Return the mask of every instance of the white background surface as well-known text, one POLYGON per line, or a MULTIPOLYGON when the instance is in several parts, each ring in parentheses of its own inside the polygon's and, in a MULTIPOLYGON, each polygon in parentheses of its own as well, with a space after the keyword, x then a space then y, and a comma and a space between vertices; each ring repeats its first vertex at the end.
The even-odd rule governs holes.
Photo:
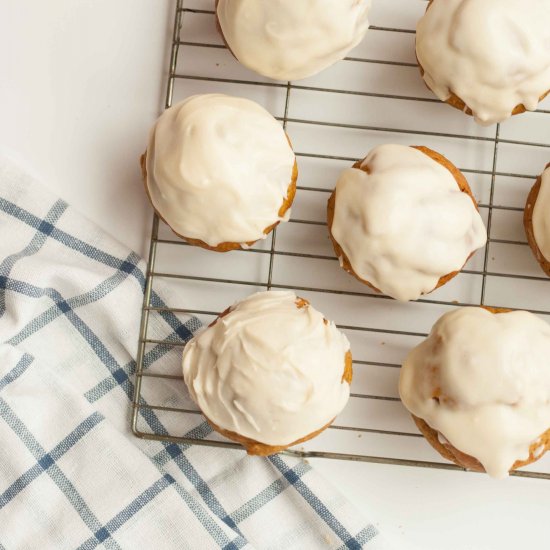
MULTIPOLYGON (((44 184, 133 249, 144 254, 150 227, 150 211, 142 191, 137 159, 144 148, 148 129, 163 105, 168 47, 172 23, 172 1, 165 0, 0 0, 0 151, 14 157, 42 180, 44 184)), ((428 550, 505 550, 545 544, 550 492, 550 482, 515 479, 497 482, 480 475, 356 463, 315 460, 314 465, 347 494, 398 548, 428 550)), ((521 203, 528 188, 525 182, 516 202, 521 203)), ((347 156, 362 156, 359 151, 348 151, 347 156)), ((305 96, 303 103, 304 110, 310 103, 305 96)), ((538 165, 527 172, 536 174, 538 165)), ((412 0, 401 0, 404 7, 412 0)), ((402 17, 397 9, 394 17, 402 17)))

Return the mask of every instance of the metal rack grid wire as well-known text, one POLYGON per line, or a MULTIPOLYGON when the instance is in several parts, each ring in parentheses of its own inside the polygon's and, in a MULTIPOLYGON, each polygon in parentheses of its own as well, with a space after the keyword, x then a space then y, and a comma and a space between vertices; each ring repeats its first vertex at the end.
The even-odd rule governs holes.
MULTIPOLYGON (((540 149, 550 158, 550 142, 525 140, 502 136, 500 124, 489 134, 449 133, 424 129, 362 124, 290 117, 291 95, 297 91, 338 95, 344 98, 352 96, 418 103, 440 104, 434 97, 393 94, 301 84, 208 76, 179 72, 178 57, 182 48, 187 46, 201 51, 227 49, 222 43, 182 40, 181 33, 184 16, 199 15, 214 18, 214 10, 185 6, 185 0, 177 0, 172 40, 166 100, 167 109, 172 104, 176 83, 185 81, 278 88, 284 91, 283 116, 278 117, 286 130, 290 124, 362 131, 379 132, 384 134, 462 140, 465 147, 482 143, 491 147, 491 168, 461 168, 464 173, 485 178, 488 183, 488 200, 479 202, 480 208, 486 212, 488 243, 483 252, 479 252, 481 266, 477 269, 463 269, 462 274, 480 278, 480 285, 476 286, 477 299, 463 300, 435 299, 428 296, 415 303, 448 308, 475 305, 503 305, 488 301, 488 281, 502 279, 509 285, 509 293, 521 281, 541 286, 550 282, 545 276, 531 273, 516 273, 491 269, 491 247, 501 245, 528 249, 527 243, 519 238, 494 238, 492 231, 496 213, 501 212, 507 215, 520 215, 523 209, 520 205, 496 204, 496 178, 511 178, 531 183, 536 175, 497 170, 502 145, 540 149)), ((154 280, 170 279, 188 283, 199 282, 210 285, 237 285, 247 288, 290 289, 303 293, 309 292, 352 298, 367 297, 387 305, 394 301, 385 296, 365 290, 344 290, 337 288, 279 283, 274 280, 274 269, 278 259, 302 259, 338 262, 334 255, 313 253, 302 250, 284 250, 277 247, 277 228, 273 231, 267 246, 226 254, 226 262, 241 261, 235 254, 262 255, 268 258, 267 275, 263 280, 192 275, 156 270, 159 251, 163 246, 192 248, 185 241, 160 235, 162 223, 156 214, 153 220, 140 331, 132 421, 133 433, 140 438, 178 443, 241 449, 240 445, 226 440, 211 440, 144 431, 138 425, 140 412, 144 409, 199 415, 200 411, 194 409, 146 404, 142 396, 144 380, 156 379, 182 379, 179 375, 149 372, 143 363, 147 345, 171 346, 181 349, 185 342, 150 338, 148 334, 151 314, 166 312, 215 317, 219 311, 153 305, 152 300, 154 280)), ((338 451, 289 449, 284 454, 302 458, 328 458, 451 470, 463 470, 457 466, 436 460, 423 460, 338 451)), ((414 330, 415 324, 403 329, 399 327, 382 328, 339 323, 340 329, 354 332, 420 338, 427 336, 427 331, 414 330)), ((397 439, 422 437, 419 433, 374 427, 339 425, 335 423, 330 429, 357 433, 382 435, 397 439)), ((349 56, 345 61, 373 65, 377 64, 416 69, 416 63, 402 61, 349 56)), ((338 155, 296 151, 297 158, 325 161, 354 162, 355 158, 338 155)), ((382 369, 399 368, 399 362, 353 360, 355 368, 367 365, 382 369)), ((399 397, 366 393, 352 393, 352 398, 375 401, 399 402, 399 397)), ((411 29, 371 25, 369 33, 415 34, 411 29)), ((288 225, 324 227, 327 223, 319 220, 292 218, 288 225)), ((512 473, 517 476, 550 479, 550 472, 522 471, 512 473)), ((314 192, 328 195, 330 189, 298 185, 298 193, 314 192)), ((520 307, 541 315, 550 315, 550 303, 548 308, 520 307)), ((545 124, 550 123, 550 110, 538 109, 535 114, 546 119, 545 124)))

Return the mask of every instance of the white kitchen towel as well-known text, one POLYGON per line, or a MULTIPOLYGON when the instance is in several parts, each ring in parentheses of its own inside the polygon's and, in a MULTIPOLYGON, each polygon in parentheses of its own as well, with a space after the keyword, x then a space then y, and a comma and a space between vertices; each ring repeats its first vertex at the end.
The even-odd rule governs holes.
MULTIPOLYGON (((384 545, 373 526, 367 523, 337 490, 317 475, 305 461, 279 456, 266 459, 246 456, 245 452, 139 440, 130 431, 130 417, 145 263, 139 258, 4 159, 0 159, 0 550, 96 548, 133 549, 241 549, 380 548, 384 545)), ((179 318, 167 313, 152 319, 149 338, 186 340, 201 324, 194 318, 179 318)), ((179 367, 179 352, 164 344, 149 347, 145 359, 147 369, 161 362, 179 367)), ((200 415, 178 415, 174 429, 203 438, 212 430, 200 415)), ((164 380, 146 398, 169 406, 183 390, 171 380, 164 380)), ((140 421, 159 434, 168 429, 155 410, 141 409, 140 421)), ((155 294, 155 302, 162 306, 162 297, 155 294)))

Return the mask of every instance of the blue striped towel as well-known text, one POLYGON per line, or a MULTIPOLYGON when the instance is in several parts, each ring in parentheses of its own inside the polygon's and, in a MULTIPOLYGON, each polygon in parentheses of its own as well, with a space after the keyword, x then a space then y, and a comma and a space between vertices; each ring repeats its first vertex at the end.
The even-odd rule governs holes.
MULTIPOLYGON (((239 549, 380 548, 384 545, 373 526, 368 524, 340 493, 323 480, 304 461, 278 456, 267 459, 247 457, 243 452, 140 440, 131 434, 129 421, 145 266, 143 261, 4 159, 0 160, 0 550, 93 548, 130 549, 239 549)), ((180 340, 188 338, 199 326, 198 320, 165 314, 152 322, 152 333, 180 340)), ((164 345, 149 349, 145 361, 149 367, 157 361, 179 365, 179 354, 164 345)), ((181 391, 168 381, 155 388, 154 403, 171 404, 181 391)), ((179 417, 181 434, 192 432, 198 437, 211 433, 209 427, 199 415, 192 423, 179 417)), ((153 410, 143 409, 141 420, 158 432, 167 430, 153 410)))

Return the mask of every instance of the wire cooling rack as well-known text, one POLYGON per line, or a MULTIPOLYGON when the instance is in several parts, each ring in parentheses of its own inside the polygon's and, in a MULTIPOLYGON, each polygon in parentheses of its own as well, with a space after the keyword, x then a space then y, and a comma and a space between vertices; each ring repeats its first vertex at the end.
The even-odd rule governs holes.
MULTIPOLYGON (((351 340, 354 357, 354 380, 350 402, 331 428, 301 447, 288 450, 286 454, 302 457, 321 457, 454 470, 462 469, 444 462, 422 438, 396 394, 399 367, 406 352, 426 336, 437 317, 455 307, 481 304, 530 310, 550 320, 550 280, 543 276, 527 245, 522 226, 523 205, 529 189, 550 158, 550 112, 548 99, 537 112, 520 115, 501 125, 482 129, 465 115, 438 101, 423 85, 414 56, 414 26, 426 7, 426 0, 386 0, 374 4, 368 37, 348 58, 315 77, 295 83, 276 83, 250 72, 233 59, 215 29, 214 0, 177 0, 165 107, 194 93, 219 92, 244 96, 263 104, 284 126, 290 136, 299 161, 298 193, 289 223, 280 225, 267 239, 248 250, 219 254, 192 247, 174 236, 156 215, 153 222, 138 353, 132 428, 139 438, 238 449, 242 447, 215 434, 203 439, 183 437, 177 431, 158 433, 140 427, 140 408, 151 408, 159 415, 193 415, 201 420, 200 413, 188 397, 170 407, 143 403, 149 383, 181 384, 183 397, 187 395, 180 373, 147 368, 144 359, 148 350, 160 344, 180 354, 184 341, 148 338, 150 325, 159 313, 192 314, 207 323, 236 300, 261 289, 293 289, 335 321, 351 340), (326 202, 340 171, 365 155, 374 146, 385 142, 426 145, 443 153, 468 176, 488 229, 488 243, 453 281, 415 303, 402 304, 372 292, 340 269, 328 239, 325 218, 326 202), (151 302, 155 285, 160 280, 171 288, 171 303, 161 307, 151 302)), ((513 475, 550 479, 549 457, 513 475)), ((165 424, 177 426, 177 420, 165 424)))

